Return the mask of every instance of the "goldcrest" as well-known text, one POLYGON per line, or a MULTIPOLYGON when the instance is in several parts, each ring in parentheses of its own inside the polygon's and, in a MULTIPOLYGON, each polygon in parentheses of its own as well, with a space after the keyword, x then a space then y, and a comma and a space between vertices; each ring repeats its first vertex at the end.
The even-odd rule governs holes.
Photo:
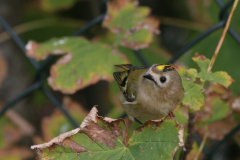
POLYGON ((155 64, 150 67, 137 67, 130 64, 125 64, 121 65, 114 65, 118 68, 123 71, 119 72, 114 72, 113 75, 118 85, 121 92, 119 93, 118 97, 124 109, 131 120, 141 123, 139 120, 153 120, 160 119, 166 116, 176 108, 178 102, 181 101, 184 96, 184 91, 181 79, 177 71, 173 67, 169 65, 159 64, 155 64))

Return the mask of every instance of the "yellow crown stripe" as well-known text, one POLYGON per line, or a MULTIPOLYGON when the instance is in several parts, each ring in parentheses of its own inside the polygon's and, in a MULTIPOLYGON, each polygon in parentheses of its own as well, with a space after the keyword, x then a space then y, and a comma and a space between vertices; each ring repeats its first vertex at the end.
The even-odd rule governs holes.
POLYGON ((156 67, 158 70, 163 71, 165 67, 165 65, 160 65, 156 67))
POLYGON ((169 65, 160 65, 156 67, 158 70, 163 71, 165 69, 169 70, 173 69, 173 67, 169 65))

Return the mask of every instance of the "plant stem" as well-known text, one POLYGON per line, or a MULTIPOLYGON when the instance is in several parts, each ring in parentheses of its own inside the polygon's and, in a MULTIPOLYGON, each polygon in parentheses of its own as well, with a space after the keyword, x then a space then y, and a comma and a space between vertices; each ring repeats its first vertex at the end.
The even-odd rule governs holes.
POLYGON ((202 143, 201 144, 197 153, 196 158, 195 156, 194 160, 198 160, 204 146, 206 142, 208 133, 208 125, 205 125, 205 132, 202 143))
MULTIPOLYGON (((86 22, 78 20, 65 19, 55 19, 51 18, 49 19, 37 20, 20 24, 14 27, 13 29, 18 35, 33 30, 46 27, 56 26, 61 24, 61 26, 72 27, 78 28, 76 27, 81 26, 82 26, 87 23, 86 22)), ((7 32, 7 31, 0 33, 0 43, 1 43, 11 38, 7 32)))
POLYGON ((182 160, 186 160, 187 154, 190 153, 191 149, 192 151, 192 146, 194 142, 194 134, 195 130, 194 128, 195 122, 196 112, 192 111, 194 110, 189 109, 189 111, 188 116, 189 114, 188 123, 187 132, 187 136, 184 147, 185 150, 182 151, 182 157, 181 155, 182 159, 181 157, 182 160))
POLYGON ((238 3, 238 0, 235 0, 229 16, 225 26, 222 34, 218 44, 216 48, 210 63, 207 70, 208 73, 212 71, 211 70, 218 54, 224 40, 230 24, 232 17, 238 3))
POLYGON ((158 18, 159 18, 159 19, 161 23, 161 24, 173 26, 179 27, 192 30, 202 32, 206 31, 210 26, 206 24, 202 23, 200 23, 192 21, 184 20, 176 18, 170 17, 161 16, 153 15, 158 18))

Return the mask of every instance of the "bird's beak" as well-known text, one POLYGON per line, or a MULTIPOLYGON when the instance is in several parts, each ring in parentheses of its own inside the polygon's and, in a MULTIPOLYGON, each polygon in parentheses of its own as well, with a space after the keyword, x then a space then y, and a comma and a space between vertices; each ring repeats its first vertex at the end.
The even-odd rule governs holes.
POLYGON ((145 74, 143 77, 148 79, 152 81, 153 81, 153 79, 151 75, 149 74, 145 74))

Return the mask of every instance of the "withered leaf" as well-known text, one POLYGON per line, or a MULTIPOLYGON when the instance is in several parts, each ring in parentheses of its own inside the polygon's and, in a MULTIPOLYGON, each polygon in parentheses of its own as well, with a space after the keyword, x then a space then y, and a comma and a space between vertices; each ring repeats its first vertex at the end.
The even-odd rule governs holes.
POLYGON ((88 86, 96 83, 101 80, 105 80, 109 81, 113 80, 112 74, 115 70, 114 69, 114 64, 123 64, 128 62, 125 56, 119 53, 115 48, 99 43, 93 43, 87 40, 82 37, 62 37, 64 38, 52 39, 43 43, 39 44, 31 40, 26 46, 28 56, 34 58, 38 60, 43 60, 51 54, 56 55, 63 55, 51 68, 50 73, 50 77, 48 78, 48 82, 53 89, 61 91, 62 93, 71 94, 75 93, 78 90, 88 86))
POLYGON ((125 121, 122 119, 114 119, 98 116, 96 107, 93 107, 88 115, 81 124, 79 128, 63 134, 44 144, 32 146, 31 148, 36 149, 40 159, 57 159, 55 158, 66 159, 139 159, 140 156, 143 159, 158 159, 162 158, 167 160, 171 160, 180 146, 183 146, 183 130, 174 118, 169 118, 162 120, 148 121, 143 125, 136 129, 131 139, 127 143, 127 129, 125 125, 125 121))
POLYGON ((138 1, 136 0, 112 0, 107 2, 107 4, 108 10, 103 22, 103 26, 107 28, 111 31, 116 34, 116 43, 118 43, 123 46, 128 47, 135 50, 142 48, 146 48, 153 39, 153 33, 158 34, 159 32, 158 28, 159 26, 159 20, 156 18, 152 17, 148 17, 151 11, 152 10, 148 7, 138 7, 138 1))

